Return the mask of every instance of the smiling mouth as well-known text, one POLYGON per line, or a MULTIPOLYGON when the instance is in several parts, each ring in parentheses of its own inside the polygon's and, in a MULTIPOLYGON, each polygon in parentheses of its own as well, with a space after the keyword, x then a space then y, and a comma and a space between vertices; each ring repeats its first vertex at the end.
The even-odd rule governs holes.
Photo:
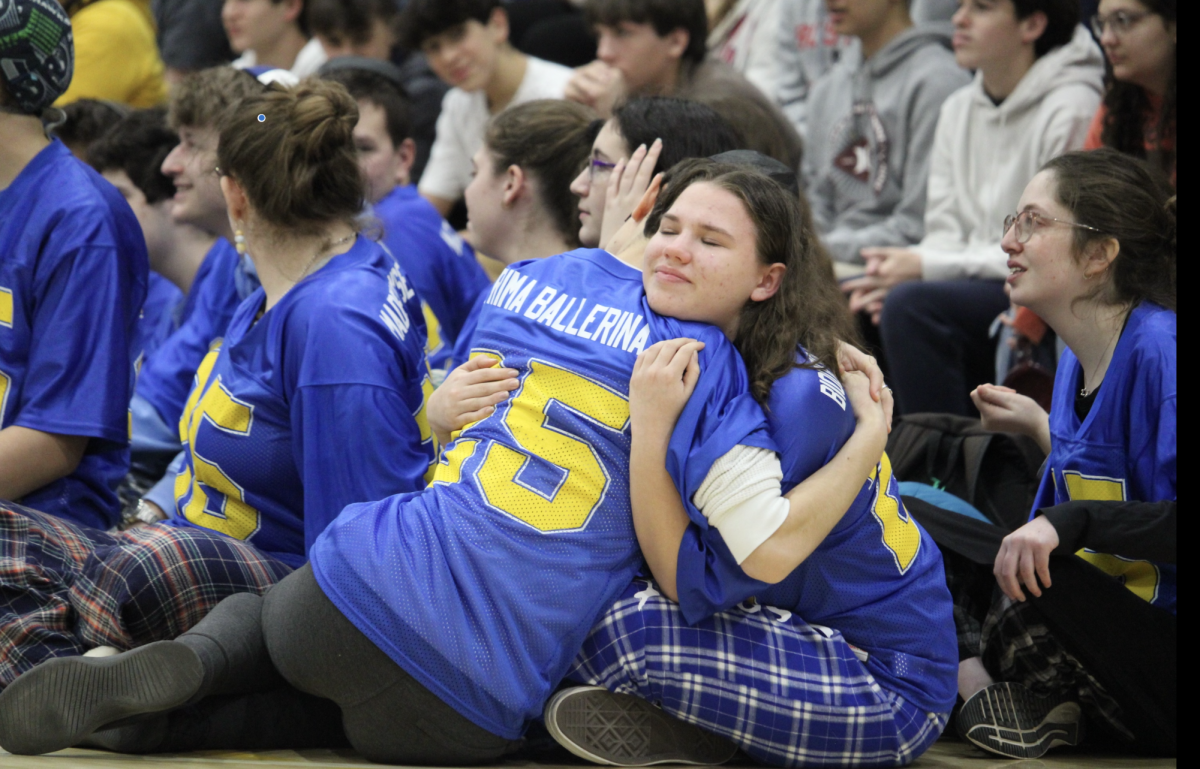
POLYGON ((1010 276, 1014 276, 1026 272, 1026 268, 1016 267, 1015 266, 1010 268, 1010 276))

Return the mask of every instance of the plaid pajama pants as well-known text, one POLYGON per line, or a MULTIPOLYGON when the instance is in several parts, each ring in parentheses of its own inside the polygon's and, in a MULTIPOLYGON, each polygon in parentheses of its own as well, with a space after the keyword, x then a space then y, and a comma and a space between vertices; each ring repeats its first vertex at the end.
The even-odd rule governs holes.
POLYGON ((914 760, 940 737, 949 713, 927 713, 877 684, 839 632, 810 625, 792 613, 762 606, 739 606, 689 627, 677 605, 661 596, 651 582, 636 580, 594 627, 573 664, 568 678, 647 699, 677 718, 729 738, 756 759, 772 766, 902 766, 914 760))
POLYGON ((0 502, 0 690, 37 663, 53 657, 79 655, 99 645, 127 649, 180 635, 193 626, 225 597, 242 592, 262 593, 293 570, 289 566, 246 543, 206 530, 160 525, 144 526, 120 533, 109 533, 84 527, 7 502, 0 502))

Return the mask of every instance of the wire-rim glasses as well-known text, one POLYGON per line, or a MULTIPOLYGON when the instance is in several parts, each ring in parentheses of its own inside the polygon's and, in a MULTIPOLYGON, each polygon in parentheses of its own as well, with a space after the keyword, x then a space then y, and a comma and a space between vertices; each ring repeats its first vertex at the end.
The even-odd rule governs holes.
POLYGON ((1090 25, 1097 38, 1103 37, 1106 28, 1110 28, 1114 34, 1119 37, 1126 34, 1143 19, 1151 14, 1147 12, 1134 12, 1119 10, 1105 16, 1095 14, 1090 21, 1090 25))
POLYGON ((1017 242, 1021 244, 1027 243, 1038 225, 1047 225, 1052 222, 1072 227, 1090 230, 1104 235, 1103 231, 1089 225, 1082 224, 1045 216, 1031 210, 1027 210, 1016 214, 1008 215, 1004 221, 1003 234, 1007 234, 1015 225, 1017 242))

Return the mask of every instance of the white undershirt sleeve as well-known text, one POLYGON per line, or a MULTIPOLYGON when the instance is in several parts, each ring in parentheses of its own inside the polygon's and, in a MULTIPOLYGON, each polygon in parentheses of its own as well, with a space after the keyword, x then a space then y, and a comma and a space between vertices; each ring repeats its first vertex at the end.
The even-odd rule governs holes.
POLYGON ((789 514, 790 503, 781 493, 782 472, 777 453, 761 448, 737 445, 714 463, 693 499, 695 505, 705 516, 711 526, 719 531, 739 565, 778 530, 789 514))

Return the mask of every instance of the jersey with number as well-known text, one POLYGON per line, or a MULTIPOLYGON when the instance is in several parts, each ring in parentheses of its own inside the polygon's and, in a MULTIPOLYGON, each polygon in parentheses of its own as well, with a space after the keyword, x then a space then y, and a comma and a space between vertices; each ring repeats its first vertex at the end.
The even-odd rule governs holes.
MULTIPOLYGON (((702 376, 687 408, 703 412, 710 427, 727 411, 747 407, 745 372, 734 348, 716 328, 654 317, 642 297, 641 273, 600 250, 582 250, 510 266, 499 278, 482 310, 472 353, 492 355, 519 372, 520 388, 489 417, 466 427, 444 451, 429 490, 350 508, 327 529, 310 554, 315 575, 324 592, 362 632, 418 681, 481 728, 510 739, 518 737, 563 676, 597 617, 631 581, 640 561, 631 515, 628 480, 630 442, 628 384, 637 354, 658 339, 692 335, 708 343, 701 355, 702 376)), ((679 463, 688 469, 691 452, 721 455, 745 437, 722 433, 712 441, 711 430, 690 435, 679 463)), ((760 426, 743 422, 749 432, 766 426, 759 409, 760 426)))
POLYGON ((241 259, 232 245, 223 238, 217 240, 206 255, 197 272, 180 313, 178 326, 152 355, 147 355, 137 382, 137 394, 151 404, 166 424, 172 425, 178 422, 191 389, 197 369, 214 340, 223 336, 236 309, 257 285, 248 285, 244 277, 241 259))
POLYGON ((146 293, 148 265, 145 243, 130 207, 110 184, 76 158, 57 139, 39 152, 0 195, 0 429, 15 425, 45 432, 90 438, 82 460, 72 473, 33 491, 19 501, 28 506, 96 528, 106 529, 118 523, 120 507, 115 489, 129 467, 128 409, 133 385, 134 364, 140 352, 139 316, 146 293))
MULTIPOLYGON (((1081 385, 1081 366, 1069 348, 1059 362, 1050 417, 1052 448, 1033 510, 1073 500, 1121 500, 1156 502, 1177 499, 1177 449, 1176 312, 1145 302, 1132 311, 1087 418, 1080 422, 1074 408, 1075 396, 1081 385)), ((1173 613, 1176 609, 1176 565, 1130 559, 1083 549, 1077 555, 1117 578, 1137 596, 1173 613)))
POLYGON ((419 305, 403 273, 377 244, 360 237, 353 247, 298 284, 255 323, 265 298, 261 288, 239 307, 224 339, 205 357, 179 427, 187 464, 176 478, 176 525, 204 527, 245 541, 297 567, 316 537, 347 505, 420 489, 433 457, 433 442, 424 414, 424 397, 431 387, 423 353, 424 337, 419 305))
MULTIPOLYGON (((957 692, 957 648, 951 605, 939 549, 904 508, 886 454, 842 519, 812 554, 778 585, 768 585, 746 576, 719 534, 689 500, 687 505, 692 522, 680 550, 677 577, 680 604, 686 618, 692 623, 753 596, 768 613, 794 612, 808 623, 837 629, 857 649, 867 669, 882 685, 928 711, 945 712, 952 708, 957 692)), ((769 402, 770 430, 780 454, 785 493, 828 463, 853 433, 856 422, 838 377, 824 369, 797 368, 774 383, 769 402)), ((730 423, 726 428, 736 432, 744 428, 730 423)))
POLYGON ((420 196, 414 184, 395 189, 375 206, 375 212, 384 225, 384 242, 410 279, 421 300, 428 332, 427 354, 431 368, 443 372, 462 361, 452 361, 452 353, 464 322, 478 296, 488 288, 488 278, 476 260, 474 252, 427 200, 420 196))
POLYGON ((142 340, 142 352, 143 360, 150 358, 178 327, 185 298, 177 286, 157 272, 149 271, 148 289, 141 316, 142 340))

